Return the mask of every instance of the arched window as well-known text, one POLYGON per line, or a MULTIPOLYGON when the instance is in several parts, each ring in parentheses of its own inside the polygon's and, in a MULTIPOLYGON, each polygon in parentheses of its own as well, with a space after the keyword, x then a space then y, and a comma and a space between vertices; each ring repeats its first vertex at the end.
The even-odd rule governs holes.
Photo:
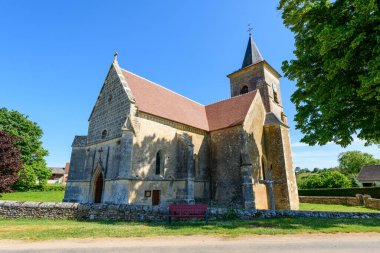
POLYGON ((106 138, 107 134, 107 130, 103 130, 101 138, 104 139, 106 138))
POLYGON ((161 151, 158 151, 156 155, 156 162, 155 173, 156 175, 160 175, 161 174, 162 158, 161 151))
POLYGON ((249 86, 245 85, 241 88, 240 94, 243 94, 248 93, 248 87, 249 86))

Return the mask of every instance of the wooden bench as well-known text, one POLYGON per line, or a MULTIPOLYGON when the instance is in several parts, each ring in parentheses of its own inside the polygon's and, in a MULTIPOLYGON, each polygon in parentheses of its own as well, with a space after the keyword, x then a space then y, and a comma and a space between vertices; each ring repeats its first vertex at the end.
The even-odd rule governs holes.
POLYGON ((168 208, 167 221, 168 224, 170 224, 172 220, 172 218, 204 218, 205 220, 205 224, 209 223, 208 222, 208 214, 207 210, 208 206, 205 204, 170 204, 168 208))

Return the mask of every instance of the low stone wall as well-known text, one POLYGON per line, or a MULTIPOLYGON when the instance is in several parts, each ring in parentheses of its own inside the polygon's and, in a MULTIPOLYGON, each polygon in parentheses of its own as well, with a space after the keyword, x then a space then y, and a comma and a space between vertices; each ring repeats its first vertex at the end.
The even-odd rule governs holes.
POLYGON ((9 218, 44 218, 59 219, 67 217, 71 218, 75 216, 77 212, 77 209, 79 204, 75 203, 70 203, 56 202, 58 203, 50 202, 29 202, 7 201, 0 201, 0 217, 9 218))
POLYGON ((28 202, 6 201, 0 201, 0 217, 7 218, 44 218, 59 219, 66 218, 82 220, 114 220, 137 221, 145 221, 164 220, 166 212, 166 208, 157 206, 152 206, 118 205, 96 204, 84 204, 61 202, 56 203, 50 202, 28 202))
POLYGON ((367 197, 364 201, 365 206, 369 208, 378 209, 380 210, 380 199, 368 198, 367 197))
MULTIPOLYGON (((59 203, 33 202, 0 201, 0 218, 43 218, 60 219, 65 218, 83 220, 110 220, 133 221, 164 221, 166 218, 166 208, 157 206, 117 205, 95 204, 59 203)), ((209 210, 209 219, 226 219, 234 217, 245 220, 249 220, 259 218, 273 218, 282 217, 305 218, 380 218, 380 213, 367 213, 335 212, 300 211, 278 210, 274 211, 266 210, 253 210, 237 209, 215 208, 211 207, 209 210)))
POLYGON ((302 203, 308 203, 327 204, 336 204, 343 205, 358 206, 363 205, 361 202, 360 196, 354 197, 340 197, 320 196, 299 196, 299 201, 302 203))

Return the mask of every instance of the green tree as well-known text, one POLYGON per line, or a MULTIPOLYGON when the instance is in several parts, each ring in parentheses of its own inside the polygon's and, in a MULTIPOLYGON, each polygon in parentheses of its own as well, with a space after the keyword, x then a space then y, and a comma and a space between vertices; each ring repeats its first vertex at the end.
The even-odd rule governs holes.
POLYGON ((295 59, 290 61, 284 61, 282 68, 286 76, 291 80, 296 80, 297 89, 290 99, 295 103, 297 112, 295 116, 296 126, 304 135, 301 141, 310 145, 323 145, 329 142, 334 142, 342 146, 348 146, 353 140, 353 135, 357 135, 360 139, 365 140, 367 144, 380 143, 380 31, 380 0, 281 0, 278 9, 282 11, 282 16, 284 23, 295 35, 295 59))
POLYGON ((364 165, 367 165, 380 164, 380 160, 375 158, 372 154, 365 153, 358 151, 348 151, 339 154, 338 159, 339 166, 344 174, 357 174, 364 165))
POLYGON ((325 170, 327 171, 322 171, 316 174, 312 174, 306 178, 304 178, 302 183, 298 186, 302 189, 306 189, 327 188, 344 188, 351 187, 351 182, 349 178, 343 174, 337 171, 333 170, 325 170))
POLYGON ((36 188, 42 188, 46 183, 51 174, 50 170, 46 167, 46 163, 44 157, 48 155, 48 151, 43 148, 41 138, 43 133, 41 128, 36 123, 29 120, 28 117, 16 111, 10 111, 5 108, 0 108, 0 130, 1 130, 17 137, 16 143, 21 152, 21 158, 23 161, 23 167, 19 173, 20 177, 13 186, 14 189, 24 191, 36 188))

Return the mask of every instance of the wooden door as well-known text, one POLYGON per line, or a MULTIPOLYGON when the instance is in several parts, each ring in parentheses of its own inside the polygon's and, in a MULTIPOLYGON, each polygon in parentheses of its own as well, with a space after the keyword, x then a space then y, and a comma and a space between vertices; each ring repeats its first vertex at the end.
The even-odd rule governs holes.
POLYGON ((160 201, 160 191, 158 190, 153 190, 152 197, 152 205, 159 205, 160 201))
POLYGON ((102 172, 98 177, 95 184, 95 198, 94 202, 97 203, 101 203, 102 198, 103 186, 103 177, 102 172))

